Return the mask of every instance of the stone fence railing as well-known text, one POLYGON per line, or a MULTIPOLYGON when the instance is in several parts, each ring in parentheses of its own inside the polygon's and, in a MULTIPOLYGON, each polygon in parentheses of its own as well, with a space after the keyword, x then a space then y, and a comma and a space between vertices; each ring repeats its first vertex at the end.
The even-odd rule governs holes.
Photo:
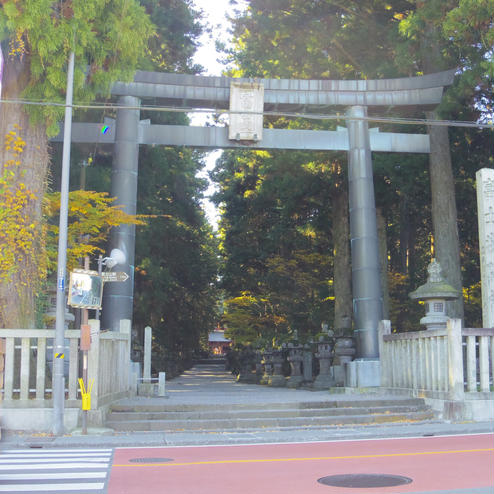
MULTIPOLYGON (((3 387, 0 391, 3 395, 3 408, 52 408, 52 381, 53 343, 56 330, 48 329, 0 329, 0 343, 5 349, 5 355, 3 387)), ((120 332, 99 332, 99 321, 89 321, 92 327, 91 348, 88 353, 88 380, 95 379, 91 395, 92 410, 96 409, 126 395, 129 391, 130 331, 130 321, 122 321, 120 332)), ((81 403, 78 379, 82 374, 82 361, 79 350, 80 330, 65 330, 65 350, 64 367, 66 400, 64 407, 69 408, 81 408, 81 403)))
POLYGON ((391 388, 401 388, 421 391, 425 396, 453 400, 462 400, 466 398, 489 398, 484 394, 492 391, 493 379, 494 345, 494 328, 484 329, 462 329, 460 319, 450 319, 447 324, 447 328, 443 330, 426 330, 414 332, 391 334, 390 321, 381 321, 379 328, 379 338, 381 365, 381 386, 391 388))

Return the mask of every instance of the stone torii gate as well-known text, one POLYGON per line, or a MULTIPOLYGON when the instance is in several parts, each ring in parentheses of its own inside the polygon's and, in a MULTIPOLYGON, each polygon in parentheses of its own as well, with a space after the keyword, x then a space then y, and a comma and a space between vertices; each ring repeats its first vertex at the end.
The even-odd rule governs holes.
MULTIPOLYGON (((116 121, 105 134, 101 134, 101 123, 73 123, 72 143, 114 144, 111 194, 127 213, 136 214, 139 145, 172 145, 214 149, 223 148, 325 150, 348 150, 349 200, 354 320, 358 337, 360 358, 374 360, 379 357, 377 333, 378 322, 382 319, 382 293, 380 283, 378 246, 371 152, 429 153, 429 138, 428 134, 412 134, 369 132, 367 119, 367 107, 420 106, 425 110, 433 108, 440 103, 444 87, 453 83, 454 70, 419 77, 381 80, 332 81, 326 80, 238 79, 137 71, 133 83, 116 83, 110 92, 119 99, 116 121), (221 127, 200 127, 173 125, 152 125, 149 120, 140 121, 140 104, 142 100, 151 100, 163 106, 178 108, 209 109, 223 112, 230 108, 232 126, 235 114, 240 116, 240 131, 221 127), (344 109, 347 128, 335 131, 268 129, 262 128, 262 111, 324 113, 331 107, 334 111, 344 109), (245 135, 243 132, 253 121, 255 125, 245 135)), ((122 267, 131 275, 127 282, 107 284, 104 295, 102 327, 118 331, 120 319, 132 319, 135 228, 129 224, 114 228, 110 248, 119 248, 127 254, 127 265, 122 267)))

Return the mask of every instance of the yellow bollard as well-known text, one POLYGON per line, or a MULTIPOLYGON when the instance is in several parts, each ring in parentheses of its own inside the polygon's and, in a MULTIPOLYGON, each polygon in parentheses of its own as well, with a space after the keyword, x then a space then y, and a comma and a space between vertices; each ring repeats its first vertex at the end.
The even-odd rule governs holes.
POLYGON ((81 391, 82 401, 82 410, 87 410, 85 411, 91 410, 91 394, 92 388, 94 384, 94 379, 91 380, 88 384, 88 390, 86 391, 84 384, 83 378, 79 378, 79 383, 81 391))

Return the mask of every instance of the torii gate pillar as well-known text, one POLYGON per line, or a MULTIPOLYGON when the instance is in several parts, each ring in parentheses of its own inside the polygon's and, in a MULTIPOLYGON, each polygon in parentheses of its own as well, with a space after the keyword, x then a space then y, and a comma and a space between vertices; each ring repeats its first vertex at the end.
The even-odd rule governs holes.
MULTIPOLYGON (((111 195, 116 198, 114 205, 121 205, 124 212, 132 215, 136 215, 139 139, 140 99, 132 96, 124 96, 119 98, 117 105, 131 107, 119 109, 117 113, 112 171, 111 195)), ((134 270, 135 246, 135 225, 121 225, 112 229, 110 243, 110 249, 117 248, 124 252, 126 257, 126 263, 118 266, 118 270, 123 271, 129 274, 129 278, 126 282, 106 283, 103 297, 102 328, 119 331, 121 318, 132 320, 133 306, 134 270)))
POLYGON ((379 263, 379 253, 372 163, 368 124, 364 119, 367 115, 367 108, 362 106, 352 106, 346 112, 349 143, 348 162, 350 227, 352 271, 353 307, 355 326, 357 334, 358 352, 359 357, 369 359, 375 359, 379 358, 377 327, 383 313, 379 263))

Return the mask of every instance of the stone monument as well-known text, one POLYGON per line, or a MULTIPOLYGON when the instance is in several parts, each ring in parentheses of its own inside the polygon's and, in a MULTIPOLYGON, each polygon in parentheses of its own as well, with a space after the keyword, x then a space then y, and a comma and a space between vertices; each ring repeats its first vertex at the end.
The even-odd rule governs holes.
POLYGON ((488 169, 484 168, 476 172, 478 215, 480 256, 481 266, 482 300, 482 307, 483 327, 488 328, 494 327, 494 219, 494 169, 488 169))

